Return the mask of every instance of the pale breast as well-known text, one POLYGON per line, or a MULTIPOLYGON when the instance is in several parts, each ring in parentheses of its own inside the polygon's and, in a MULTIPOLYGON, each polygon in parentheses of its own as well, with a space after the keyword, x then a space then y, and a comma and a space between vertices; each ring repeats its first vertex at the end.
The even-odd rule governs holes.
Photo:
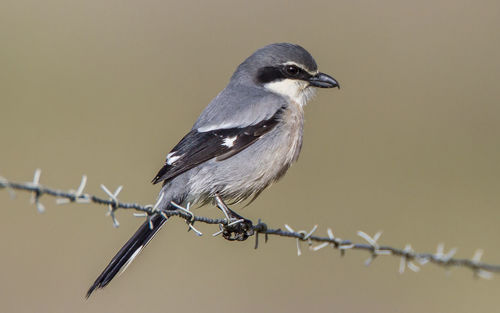
POLYGON ((287 137, 287 145, 283 145, 285 150, 289 150, 286 153, 286 162, 289 164, 297 160, 302 146, 303 125, 304 121, 304 115, 303 106, 295 102, 292 102, 288 109, 284 111, 282 119, 283 123, 282 126, 283 130, 283 134, 287 137))
POLYGON ((191 195, 200 200, 207 200, 217 193, 227 200, 231 199, 236 201, 240 201, 259 193, 273 182, 282 177, 293 162, 298 159, 302 143, 303 119, 303 106, 293 103, 283 111, 279 125, 240 153, 222 161, 210 160, 201 167, 194 171, 190 179, 191 195))

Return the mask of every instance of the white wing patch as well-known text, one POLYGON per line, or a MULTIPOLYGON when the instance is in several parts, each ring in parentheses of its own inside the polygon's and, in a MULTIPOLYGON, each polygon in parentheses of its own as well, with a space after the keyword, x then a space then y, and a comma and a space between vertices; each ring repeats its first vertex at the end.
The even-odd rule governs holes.
POLYGON ((171 165, 180 158, 182 157, 180 156, 175 156, 176 152, 172 152, 168 154, 166 159, 166 163, 169 165, 171 165))
POLYGON ((201 127, 200 127, 196 130, 199 132, 207 132, 215 130, 233 128, 233 127, 237 127, 241 126, 237 123, 235 122, 228 122, 224 123, 215 125, 209 125, 201 127))
POLYGON ((230 148, 234 146, 234 143, 237 138, 237 136, 233 136, 235 137, 229 137, 225 138, 223 143, 222 144, 222 145, 230 148))

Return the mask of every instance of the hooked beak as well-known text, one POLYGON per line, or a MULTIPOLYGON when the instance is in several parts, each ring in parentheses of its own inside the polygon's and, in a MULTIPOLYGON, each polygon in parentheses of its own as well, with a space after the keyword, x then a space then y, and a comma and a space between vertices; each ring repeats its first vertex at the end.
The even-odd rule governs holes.
POLYGON ((322 88, 332 88, 336 87, 340 89, 340 86, 338 82, 332 77, 326 74, 319 72, 319 73, 309 79, 309 82, 311 86, 322 88))

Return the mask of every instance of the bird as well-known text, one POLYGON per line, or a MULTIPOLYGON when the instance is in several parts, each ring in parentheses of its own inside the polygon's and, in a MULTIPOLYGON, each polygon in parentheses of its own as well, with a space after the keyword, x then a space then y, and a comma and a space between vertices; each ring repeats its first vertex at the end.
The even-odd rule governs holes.
MULTIPOLYGON (((299 45, 290 43, 273 43, 258 49, 239 65, 231 77, 227 85, 208 105, 202 112, 191 129, 167 155, 165 163, 152 180, 153 184, 162 183, 156 207, 160 210, 172 210, 191 204, 203 205, 214 201, 229 217, 242 220, 240 216, 225 205, 256 198, 266 187, 280 179, 299 156, 302 145, 304 121, 304 107, 315 93, 315 88, 340 88, 339 84, 333 77, 318 71, 317 63, 310 53, 299 45)), ((86 297, 90 296, 94 290, 105 287, 117 274, 122 272, 153 238, 168 219, 165 214, 154 213, 139 228, 112 259, 88 290, 86 297)), ((228 238, 243 240, 252 232, 249 220, 243 219, 242 224, 229 231, 228 238)))

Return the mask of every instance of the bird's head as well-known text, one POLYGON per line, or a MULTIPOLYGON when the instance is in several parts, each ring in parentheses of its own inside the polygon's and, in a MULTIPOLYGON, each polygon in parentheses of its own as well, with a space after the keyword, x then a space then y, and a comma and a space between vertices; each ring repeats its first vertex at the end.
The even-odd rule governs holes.
POLYGON ((305 105, 308 100, 314 95, 314 87, 327 88, 339 87, 339 83, 329 75, 319 72, 317 65, 314 59, 308 51, 298 45, 287 43, 276 43, 264 47, 258 50, 245 60, 238 68, 232 78, 236 80, 247 80, 270 91, 289 98, 295 101, 301 105, 305 105))

